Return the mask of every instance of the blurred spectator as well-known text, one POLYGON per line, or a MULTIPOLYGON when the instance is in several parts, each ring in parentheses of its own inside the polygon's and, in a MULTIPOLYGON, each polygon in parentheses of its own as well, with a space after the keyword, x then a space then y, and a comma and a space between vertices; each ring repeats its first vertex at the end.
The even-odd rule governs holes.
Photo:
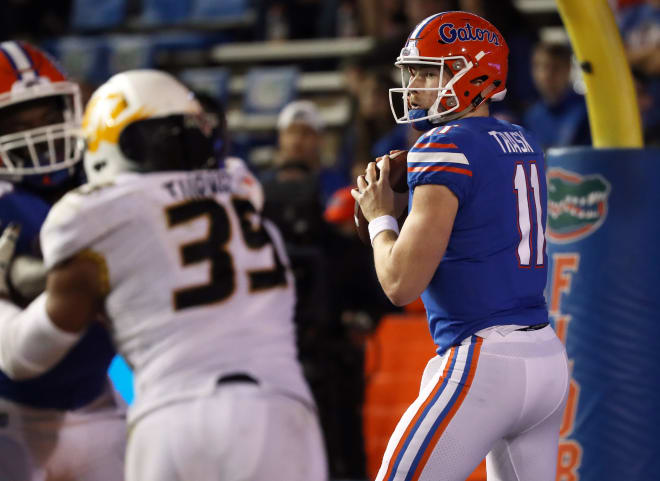
POLYGON ((644 97, 651 100, 651 106, 646 109, 642 108, 642 119, 646 142, 657 142, 658 134, 660 127, 660 0, 647 0, 644 2, 624 8, 619 12, 619 27, 628 59, 637 80, 638 93, 644 97))
MULTIPOLYGON (((278 149, 273 167, 261 174, 265 197, 264 215, 274 221, 282 231, 296 281, 297 296, 296 315, 299 355, 305 374, 317 402, 327 448, 331 476, 336 478, 363 477, 365 468, 360 415, 363 379, 361 350, 352 341, 348 330, 341 322, 342 311, 348 299, 355 299, 345 290, 354 281, 341 272, 348 249, 344 240, 323 218, 321 183, 320 149, 324 130, 321 117, 313 102, 296 101, 287 105, 278 116, 278 149)), ((373 293, 369 293, 364 300, 369 304, 373 293)), ((371 261, 367 255, 364 262, 371 261)))
POLYGON ((639 71, 633 70, 633 77, 640 114, 642 119, 644 139, 645 146, 660 146, 660 122, 658 118, 660 110, 657 79, 650 78, 639 71), (655 88, 655 95, 651 94, 655 88))
POLYGON ((339 172, 333 167, 326 167, 321 165, 321 151, 325 126, 319 110, 312 101, 299 100, 287 104, 280 113, 277 121, 278 137, 278 147, 272 168, 262 173, 263 181, 268 183, 274 178, 278 181, 299 180, 311 176, 318 201, 322 207, 333 192, 348 183, 347 175, 339 172))
MULTIPOLYGON (((330 224, 337 235, 333 239, 331 248, 337 255, 331 258, 339 260, 333 264, 333 284, 338 287, 333 292, 333 305, 339 310, 342 322, 352 333, 352 338, 357 341, 361 341, 361 335, 372 331, 384 313, 401 310, 391 304, 380 287, 372 260, 372 248, 364 244, 358 239, 354 218, 355 202, 350 193, 353 185, 337 190, 332 196, 324 213, 324 219, 330 224)), ((357 174, 364 174, 363 169, 357 174)))
POLYGON ((392 38, 398 39, 407 35, 407 27, 404 12, 404 2, 400 0, 359 0, 359 6, 361 23, 364 34, 380 40, 392 38))
POLYGON ((337 37, 355 37, 362 33, 358 11, 357 0, 278 0, 274 1, 258 0, 257 5, 258 16, 256 26, 256 38, 260 40, 271 40, 278 41, 290 39, 303 39, 337 37))
POLYGON ((406 41, 408 35, 413 28, 425 18, 438 12, 457 9, 458 5, 457 0, 359 0, 361 24, 365 35, 369 35, 377 42, 368 59, 360 59, 365 60, 371 65, 376 65, 380 67, 392 67, 392 59, 398 56, 406 41))
POLYGON ((277 120, 278 138, 278 148, 271 168, 261 173, 260 177, 263 184, 267 200, 264 213, 278 224, 286 240, 298 244, 314 243, 322 234, 322 223, 323 201, 320 176, 321 172, 320 155, 324 125, 317 108, 311 101, 295 101, 284 107, 277 120))
POLYGON ((562 44, 544 43, 539 43, 534 50, 532 61, 532 74, 535 85, 541 97, 524 115, 523 125, 534 133, 544 149, 552 146, 585 145, 590 143, 590 134, 585 99, 573 90, 571 79, 572 54, 569 47, 562 44))
POLYGON ((317 37, 327 38, 334 37, 345 38, 356 37, 364 34, 364 30, 361 22, 359 13, 358 0, 322 0, 321 5, 320 15, 317 21, 317 37))
POLYGON ((372 258, 371 248, 361 242, 357 236, 354 220, 354 201, 350 193, 351 186, 335 191, 329 202, 323 217, 334 228, 326 249, 326 258, 334 260, 329 265, 330 304, 333 318, 341 321, 333 325, 336 332, 332 336, 335 352, 337 382, 333 385, 328 385, 321 402, 332 404, 335 408, 327 410, 328 423, 336 427, 327 430, 330 457, 334 462, 334 477, 357 479, 366 479, 362 413, 365 386, 364 367, 365 344, 367 336, 375 329, 379 320, 385 313, 399 311, 386 297, 378 282, 372 258))
MULTIPOLYGON (((373 66, 368 62, 358 62, 346 67, 348 86, 353 102, 353 112, 352 119, 346 128, 342 137, 338 161, 338 168, 345 172, 349 172, 357 165, 361 174, 368 162, 379 156, 386 154, 391 150, 407 149, 411 145, 408 137, 411 129, 409 124, 396 124, 392 114, 389 102, 383 99, 389 99, 389 88, 401 86, 392 81, 391 73, 392 67, 383 68, 378 66, 373 66)), ((355 179, 356 175, 351 175, 350 179, 355 179)), ((398 102, 395 108, 400 108, 398 102)))
POLYGON ((630 6, 622 10, 620 16, 620 28, 627 55, 632 68, 640 71, 649 76, 660 76, 660 0, 647 0, 644 3, 630 6))
POLYGON ((319 394, 331 377, 327 372, 331 360, 327 358, 327 334, 330 330, 329 293, 327 278, 327 267, 323 251, 323 243, 329 229, 322 218, 323 212, 319 182, 319 155, 323 125, 317 110, 311 102, 296 101, 289 104, 281 111, 278 120, 278 148, 272 167, 260 174, 265 196, 263 215, 275 222, 283 236, 295 278, 297 299, 295 317, 299 356, 305 375, 317 400, 322 424, 325 431, 323 398, 319 394))

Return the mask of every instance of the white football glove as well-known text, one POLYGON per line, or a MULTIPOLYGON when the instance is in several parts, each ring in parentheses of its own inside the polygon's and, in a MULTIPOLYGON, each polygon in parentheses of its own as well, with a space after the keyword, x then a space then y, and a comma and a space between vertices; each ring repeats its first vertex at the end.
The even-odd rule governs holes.
POLYGON ((42 260, 36 257, 24 255, 16 255, 10 264, 7 279, 14 293, 19 295, 20 298, 28 302, 34 299, 45 290, 46 286, 47 270, 44 265, 42 260))
POLYGON ((3 231, 0 237, 0 296, 5 297, 9 297, 8 276, 10 264, 14 254, 21 228, 18 224, 10 223, 3 231))

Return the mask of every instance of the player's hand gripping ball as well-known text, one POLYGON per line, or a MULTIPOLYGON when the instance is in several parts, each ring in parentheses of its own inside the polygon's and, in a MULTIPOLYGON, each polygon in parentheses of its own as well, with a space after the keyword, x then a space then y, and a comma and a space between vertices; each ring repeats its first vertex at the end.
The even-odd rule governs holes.
MULTIPOLYGON (((390 151, 390 166, 389 183, 395 193, 408 193, 407 176, 407 157, 408 151, 404 150, 390 151)), ((355 202, 354 218, 358 235, 362 242, 368 245, 371 245, 368 229, 368 223, 362 211, 358 202, 355 202)), ((377 170, 376 171, 378 176, 383 162, 383 157, 378 157, 376 161, 377 170)), ((401 226, 407 214, 407 210, 405 209, 398 221, 401 226)))

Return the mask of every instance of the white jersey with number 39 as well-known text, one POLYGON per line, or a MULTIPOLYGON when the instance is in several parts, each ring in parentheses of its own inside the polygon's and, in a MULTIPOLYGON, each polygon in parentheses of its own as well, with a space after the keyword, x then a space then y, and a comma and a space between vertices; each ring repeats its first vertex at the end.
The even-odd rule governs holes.
POLYGON ((279 234, 272 224, 260 217, 263 198, 260 185, 239 160, 229 158, 225 168, 217 171, 167 172, 143 174, 121 173, 111 185, 89 184, 68 194, 53 207, 42 229, 41 240, 46 266, 50 268, 82 251, 89 251, 105 265, 109 291, 105 305, 116 347, 135 371, 136 401, 131 413, 132 422, 150 410, 166 404, 212 392, 219 377, 224 374, 247 373, 263 384, 309 401, 311 397, 296 359, 293 319, 295 297, 293 280, 279 234))

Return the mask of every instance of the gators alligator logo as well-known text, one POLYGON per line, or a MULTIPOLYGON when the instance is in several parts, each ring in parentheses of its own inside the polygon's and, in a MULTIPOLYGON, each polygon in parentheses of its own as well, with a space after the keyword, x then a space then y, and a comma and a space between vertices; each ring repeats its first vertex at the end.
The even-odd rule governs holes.
POLYGON ((607 214, 607 203, 611 188, 610 183, 603 177, 597 174, 584 176, 558 168, 552 168, 547 171, 548 185, 548 219, 547 235, 550 240, 557 243, 567 243, 582 239, 596 231, 604 222, 607 214))

